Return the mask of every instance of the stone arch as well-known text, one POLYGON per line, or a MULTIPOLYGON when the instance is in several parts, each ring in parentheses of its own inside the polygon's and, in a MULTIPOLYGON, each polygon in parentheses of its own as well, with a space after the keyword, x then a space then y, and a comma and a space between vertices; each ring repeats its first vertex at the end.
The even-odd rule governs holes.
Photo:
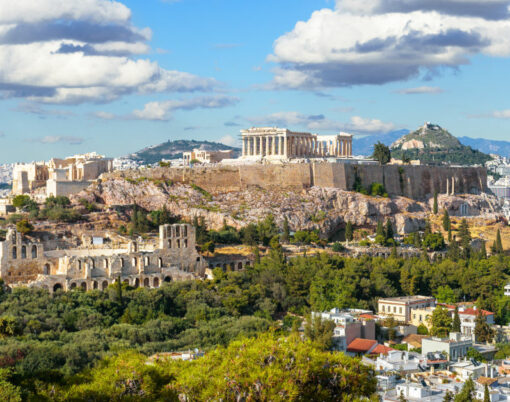
POLYGON ((87 284, 86 282, 82 282, 80 286, 82 290, 86 291, 87 289, 87 284))
POLYGON ((140 286, 140 282, 139 278, 135 278, 134 283, 133 281, 133 285, 136 289, 137 288, 140 286))
POLYGON ((155 277, 153 280, 153 286, 154 288, 158 288, 159 286, 159 278, 155 277))
POLYGON ((43 274, 45 275, 49 275, 50 273, 50 268, 51 268, 49 263, 48 263, 44 265, 43 270, 43 274))
POLYGON ((78 260, 78 268, 81 272, 82 268, 82 261, 80 260, 78 260))
POLYGON ((145 288, 150 287, 150 282, 149 278, 145 278, 143 284, 143 285, 145 288))
POLYGON ((74 281, 70 286, 70 289, 76 289, 77 285, 74 281))
POLYGON ((244 267, 243 266, 242 262, 239 262, 238 265, 238 270, 240 270, 244 267))
POLYGON ((169 276, 165 276, 164 281, 164 282, 168 282, 167 283, 171 282, 172 278, 169 276))
POLYGON ((21 249, 21 257, 22 259, 26 259, 27 257, 27 249, 25 245, 23 245, 21 249))
POLYGON ((64 289, 63 288, 62 284, 58 283, 56 283, 53 287, 53 292, 56 292, 60 290, 60 291, 64 289))
POLYGON ((159 257, 158 260, 158 267, 161 268, 163 267, 163 261, 161 257, 159 257))
POLYGON ((120 267, 123 268, 124 268, 124 259, 122 258, 120 258, 120 267))
POLYGON ((89 264, 91 269, 95 269, 95 261, 94 259, 90 259, 90 263, 89 264))
POLYGON ((104 261, 104 268, 107 269, 109 268, 109 262, 108 258, 105 258, 104 261))
POLYGON ((129 285, 129 279, 124 279, 122 282, 128 285, 129 285))
POLYGON ((93 281, 93 289, 98 289, 98 282, 97 281, 93 281))
POLYGON ((133 267, 137 267, 138 263, 138 259, 135 257, 133 257, 132 260, 132 265, 133 267))
POLYGON ((107 289, 109 284, 108 285, 108 281, 104 280, 106 281, 103 281, 102 286, 102 290, 106 290, 107 289))
POLYGON ((150 264, 150 257, 148 256, 145 257, 145 263, 144 261, 145 266, 149 266, 150 264))
POLYGON ((31 257, 32 259, 36 259, 38 257, 37 246, 35 245, 33 245, 31 251, 31 257))

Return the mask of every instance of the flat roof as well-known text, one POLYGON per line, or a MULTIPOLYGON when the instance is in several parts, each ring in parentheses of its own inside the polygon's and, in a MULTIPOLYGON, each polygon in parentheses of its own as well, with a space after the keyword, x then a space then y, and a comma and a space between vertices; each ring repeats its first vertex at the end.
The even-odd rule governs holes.
POLYGON ((434 297, 430 296, 424 296, 417 295, 413 296, 404 296, 388 298, 382 298, 377 301, 379 302, 410 302, 419 301, 434 300, 434 297))

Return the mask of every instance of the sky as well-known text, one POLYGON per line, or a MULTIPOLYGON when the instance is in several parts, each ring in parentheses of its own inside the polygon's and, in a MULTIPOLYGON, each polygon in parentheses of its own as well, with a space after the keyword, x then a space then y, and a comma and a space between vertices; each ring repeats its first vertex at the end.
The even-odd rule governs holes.
POLYGON ((25 162, 94 151, 116 158, 168 140, 183 139, 209 140, 237 146, 241 129, 253 126, 277 126, 323 134, 345 131, 357 135, 380 134, 399 129, 414 129, 428 121, 441 125, 455 135, 510 141, 510 81, 510 0, 138 0, 0 0, 0 163, 25 162))

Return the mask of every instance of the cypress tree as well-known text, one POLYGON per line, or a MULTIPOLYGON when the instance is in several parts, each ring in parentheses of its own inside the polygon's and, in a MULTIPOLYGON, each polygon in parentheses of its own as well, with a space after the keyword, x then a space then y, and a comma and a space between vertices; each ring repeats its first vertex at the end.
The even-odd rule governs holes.
POLYGON ((503 247, 502 242, 501 236, 500 229, 497 230, 496 245, 496 251, 498 254, 502 254, 504 251, 503 247))
POLYGON ((284 218, 283 227, 283 233, 281 237, 281 241, 284 243, 285 243, 289 242, 290 238, 290 232, 289 223, 287 217, 284 218))
POLYGON ((438 213, 438 195, 437 191, 435 192, 434 192, 433 209, 433 213, 436 214, 438 213))
POLYGON ((388 218, 386 222, 385 235, 385 240, 393 239, 394 236, 393 227, 391 220, 388 218))
POLYGON ((444 231, 450 231, 451 229, 451 220, 448 212, 447 209, 445 209, 443 215, 443 217, 442 222, 444 231))
POLYGON ((455 332, 461 332, 461 323, 459 314, 458 309, 458 307, 456 307, 452 324, 452 331, 455 332))
POLYGON ((255 247, 254 250, 254 264, 260 264, 261 259, 260 256, 260 251, 258 247, 255 247))
POLYGON ((452 232, 450 227, 448 230, 448 242, 451 243, 452 241, 452 232))
POLYGON ((376 236, 381 236, 385 237, 385 234, 382 222, 378 220, 376 232, 376 236))
POLYGON ((347 241, 352 241, 353 239, 353 226, 351 222, 349 220, 346 224, 345 233, 345 237, 347 241))

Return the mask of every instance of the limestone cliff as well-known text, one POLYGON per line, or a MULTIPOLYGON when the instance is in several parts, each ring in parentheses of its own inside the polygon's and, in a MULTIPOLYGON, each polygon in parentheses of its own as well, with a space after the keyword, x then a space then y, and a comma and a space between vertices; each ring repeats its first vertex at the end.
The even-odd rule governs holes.
MULTIPOLYGON (((210 228, 220 228, 225 221, 230 225, 239 228, 251 222, 256 222, 264 218, 269 214, 273 214, 280 225, 287 216, 292 230, 318 229, 325 236, 332 236, 349 221, 359 227, 374 227, 379 220, 392 219, 399 233, 408 233, 424 228, 426 215, 430 210, 429 202, 419 202, 403 197, 384 198, 367 196, 357 193, 334 188, 314 187, 298 190, 294 189, 268 190, 254 187, 249 189, 233 191, 219 191, 209 193, 199 187, 181 183, 166 182, 153 179, 143 178, 136 180, 117 177, 106 180, 77 195, 75 199, 83 198, 109 206, 130 205, 136 204, 147 210, 155 210, 165 207, 174 214, 190 220, 195 216, 202 216, 210 228)), ((491 197, 485 196, 470 195, 463 198, 452 196, 441 197, 441 205, 451 205, 453 211, 469 199, 470 212, 478 214, 497 214, 496 206, 491 197)))

